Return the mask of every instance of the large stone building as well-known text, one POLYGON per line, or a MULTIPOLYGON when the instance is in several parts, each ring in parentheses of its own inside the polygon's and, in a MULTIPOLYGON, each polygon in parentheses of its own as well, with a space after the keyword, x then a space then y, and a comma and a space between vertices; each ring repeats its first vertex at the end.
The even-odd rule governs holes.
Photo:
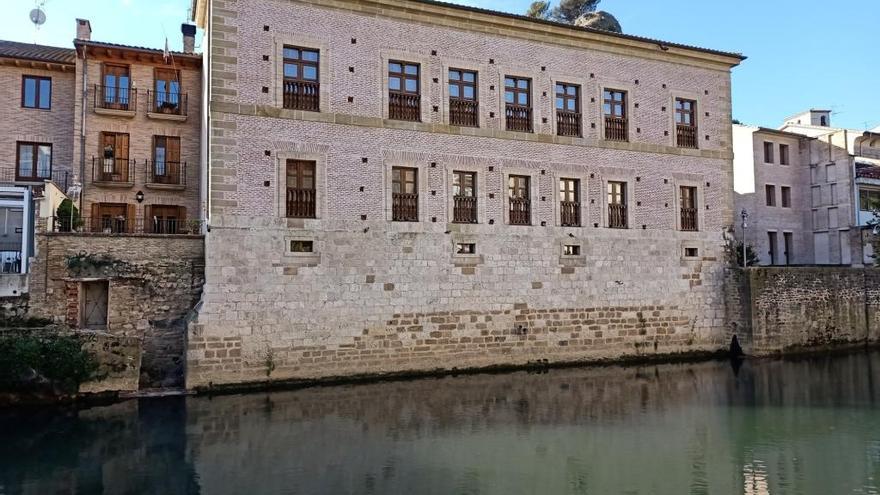
MULTIPOLYGON (((813 109, 786 119, 780 130, 734 125, 735 174, 734 183, 737 211, 746 210, 749 215, 746 232, 747 243, 755 248, 761 265, 803 264, 834 265, 874 264, 870 224, 874 217, 874 212, 880 205, 880 133, 831 127, 831 111, 813 109)), ((737 238, 742 239, 741 222, 738 222, 737 238)))
POLYGON ((717 349, 728 343, 722 289, 726 263, 725 246, 733 222, 730 70, 743 59, 740 55, 533 20, 524 17, 422 0, 195 0, 193 17, 207 30, 209 133, 208 233, 206 243, 206 283, 197 319, 189 331, 187 385, 193 387, 235 383, 591 359, 717 349))

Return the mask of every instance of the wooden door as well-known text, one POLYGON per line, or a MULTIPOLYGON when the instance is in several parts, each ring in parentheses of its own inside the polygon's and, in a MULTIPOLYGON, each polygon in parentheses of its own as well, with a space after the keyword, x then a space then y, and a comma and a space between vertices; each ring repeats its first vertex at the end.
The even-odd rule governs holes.
POLYGON ((100 233, 122 233, 129 232, 133 218, 129 218, 129 210, 128 205, 124 204, 106 203, 92 203, 92 231, 100 233))
POLYGON ((177 206, 159 205, 147 206, 147 216, 146 220, 149 224, 151 233, 168 234, 176 234, 181 233, 184 227, 185 219, 185 209, 177 206))
POLYGON ((106 329, 108 321, 109 281, 82 282, 82 286, 81 326, 90 329, 106 329))

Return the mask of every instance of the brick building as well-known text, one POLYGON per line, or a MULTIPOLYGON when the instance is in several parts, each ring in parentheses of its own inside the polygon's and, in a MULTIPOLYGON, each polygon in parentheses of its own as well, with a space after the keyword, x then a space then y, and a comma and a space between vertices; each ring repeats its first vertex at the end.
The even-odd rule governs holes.
POLYGON ((190 327, 187 380, 190 387, 242 382, 417 371, 718 349, 727 343, 722 295, 726 237, 733 224, 730 70, 744 58, 739 55, 533 20, 524 17, 422 0, 271 1, 257 0, 195 0, 194 17, 207 31, 209 96, 208 233, 206 240, 206 283, 197 321, 190 327))

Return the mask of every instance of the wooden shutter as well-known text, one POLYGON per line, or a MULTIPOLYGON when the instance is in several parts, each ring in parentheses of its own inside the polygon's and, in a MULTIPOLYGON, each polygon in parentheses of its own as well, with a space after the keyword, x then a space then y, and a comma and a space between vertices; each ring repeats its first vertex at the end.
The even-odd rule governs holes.
POLYGON ((153 217, 152 206, 147 204, 144 209, 144 215, 143 224, 145 233, 155 233, 155 225, 153 217))
POLYGON ((127 160, 129 157, 129 134, 116 134, 116 157, 127 160))
POLYGON ((100 216, 101 214, 100 207, 100 203, 91 203, 91 216, 90 225, 86 225, 85 228, 91 228, 91 232, 100 232, 101 222, 100 216))
POLYGON ((132 204, 128 204, 127 207, 126 220, 127 230, 130 234, 135 232, 136 216, 136 205, 132 204))

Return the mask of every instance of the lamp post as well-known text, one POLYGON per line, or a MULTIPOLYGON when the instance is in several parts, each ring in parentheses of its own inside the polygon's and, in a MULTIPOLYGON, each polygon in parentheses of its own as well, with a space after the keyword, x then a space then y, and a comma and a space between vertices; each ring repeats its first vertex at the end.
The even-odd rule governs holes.
POLYGON ((746 232, 747 226, 748 213, 745 208, 741 211, 742 223, 742 244, 743 266, 744 270, 748 266, 747 253, 746 232))

